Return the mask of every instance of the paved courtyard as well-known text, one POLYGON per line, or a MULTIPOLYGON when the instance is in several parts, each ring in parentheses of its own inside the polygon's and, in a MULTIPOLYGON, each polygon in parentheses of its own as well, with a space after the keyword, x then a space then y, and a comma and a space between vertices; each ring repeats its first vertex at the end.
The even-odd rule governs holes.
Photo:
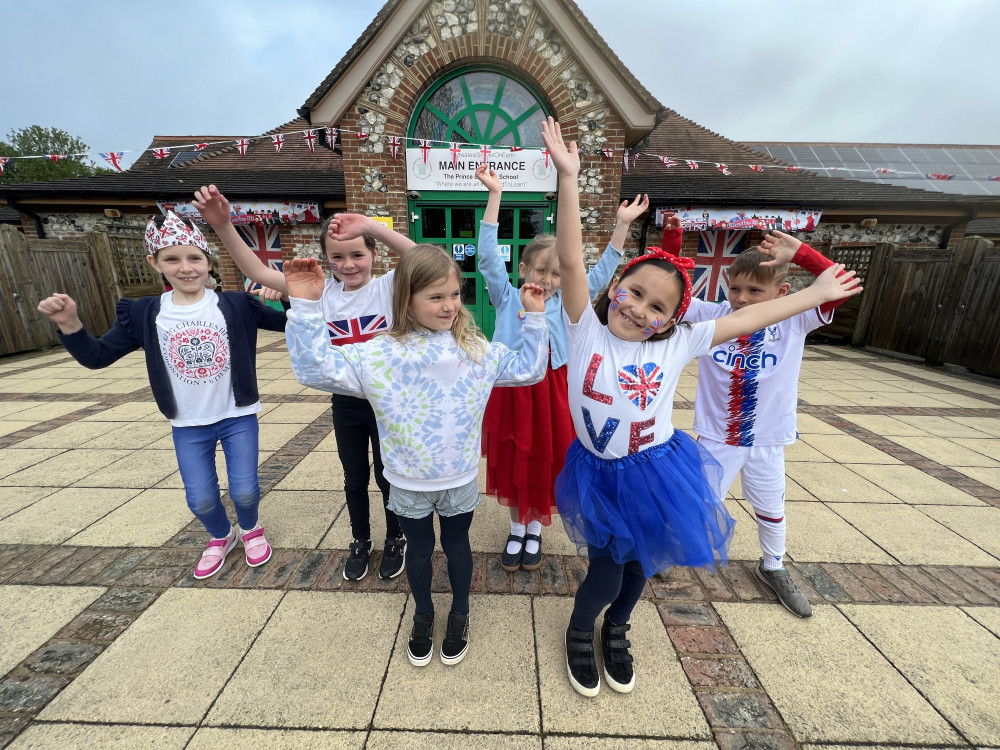
MULTIPOLYGON (((457 748, 609 749, 1000 747, 1000 384, 841 347, 809 346, 800 388, 800 441, 787 450, 789 568, 816 611, 811 620, 794 619, 755 583, 756 528, 737 484, 727 504, 738 523, 729 566, 715 575, 676 569, 669 580, 652 579, 632 621, 638 687, 627 697, 605 688, 593 701, 576 695, 566 679, 561 641, 575 590, 585 571, 557 521, 544 535, 545 563, 535 572, 504 573, 497 554, 508 532, 506 509, 486 498, 471 529, 475 562, 469 655, 458 667, 413 668, 405 654, 412 604, 404 578, 347 583, 340 576, 350 535, 327 397, 294 382, 281 336, 265 333, 260 345, 262 520, 276 554, 263 568, 248 569, 238 549, 218 576, 198 583, 189 574, 208 537, 186 509, 167 423, 151 400, 141 351, 100 372, 82 369, 62 350, 0 359, 0 748, 457 748)), ((681 379, 674 415, 679 427, 691 427, 697 370, 692 364, 681 379)), ((434 590, 447 592, 447 572, 438 553, 434 590)), ((373 513, 375 540, 385 536, 380 513, 373 513)))

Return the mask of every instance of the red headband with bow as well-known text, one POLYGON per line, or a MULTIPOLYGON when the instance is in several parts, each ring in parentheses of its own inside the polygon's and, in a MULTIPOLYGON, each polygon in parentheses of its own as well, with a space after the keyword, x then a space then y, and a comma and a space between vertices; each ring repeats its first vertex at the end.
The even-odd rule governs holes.
POLYGON ((677 269, 683 281, 684 288, 681 301, 674 322, 681 322, 690 304, 692 295, 692 287, 688 271, 696 266, 692 258, 678 256, 665 252, 660 247, 648 247, 645 254, 639 256, 626 263, 622 271, 622 277, 627 270, 638 263, 649 260, 656 259, 668 262, 677 269))

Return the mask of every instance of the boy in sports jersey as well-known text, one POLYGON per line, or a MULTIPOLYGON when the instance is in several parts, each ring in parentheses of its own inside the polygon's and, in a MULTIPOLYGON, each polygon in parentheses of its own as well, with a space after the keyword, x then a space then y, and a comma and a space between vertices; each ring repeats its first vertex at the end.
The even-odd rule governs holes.
MULTIPOLYGON (((805 618, 813 614, 809 601, 797 588, 783 564, 786 540, 784 447, 796 441, 797 388, 806 334, 832 321, 832 312, 842 300, 825 304, 747 336, 722 343, 700 358, 694 429, 702 443, 723 467, 722 492, 726 492, 740 473, 744 495, 754 508, 762 557, 754 572, 775 593, 783 606, 796 616, 805 618)), ((729 268, 729 301, 716 304, 693 299, 684 319, 693 323, 718 318, 752 304, 781 297, 789 292, 788 271, 789 261, 816 275, 834 263, 807 245, 775 229, 765 236, 759 248, 744 250, 729 268)), ((665 219, 664 249, 679 254, 681 229, 676 216, 665 219)))

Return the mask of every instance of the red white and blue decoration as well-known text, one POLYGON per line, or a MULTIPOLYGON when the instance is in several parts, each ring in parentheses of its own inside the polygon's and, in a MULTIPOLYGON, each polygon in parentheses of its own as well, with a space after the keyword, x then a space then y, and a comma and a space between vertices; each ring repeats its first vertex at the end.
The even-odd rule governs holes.
POLYGON ((163 159, 169 156, 171 149, 168 147, 159 147, 152 150, 153 154, 156 159, 163 159))
MULTIPOLYGON (((272 224, 255 224, 253 225, 241 225, 236 227, 237 232, 258 258, 269 268, 280 272, 283 266, 279 230, 279 226, 272 224)), ((244 289, 250 293, 258 290, 262 287, 244 276, 244 289)))
POLYGON ((247 138, 243 138, 237 140, 234 142, 241 156, 241 157, 245 157, 246 153, 252 139, 247 138))
POLYGON ((401 138, 397 136, 391 136, 387 138, 387 143, 389 148, 390 154, 393 159, 397 158, 399 153, 401 142, 401 138))
POLYGON ((641 365, 625 365, 617 372, 619 384, 623 394, 636 406, 641 410, 645 409, 654 399, 661 385, 663 374, 660 366, 655 363, 648 362, 641 365))
POLYGON ((110 163, 114 169, 120 172, 123 171, 121 164, 121 161, 124 157, 124 151, 118 151, 116 152, 109 152, 107 153, 99 152, 100 157, 110 163))
POLYGON ((365 315, 349 319, 328 322, 327 327, 331 344, 335 346, 341 346, 346 344, 361 343, 375 337, 375 336, 388 330, 385 314, 376 314, 374 315, 365 315))
POLYGON ((683 230, 699 232, 725 230, 781 230, 786 232, 813 231, 820 222, 822 211, 815 209, 784 210, 773 208, 714 208, 688 207, 656 209, 656 227, 662 227, 665 213, 671 212, 680 220, 683 230))
MULTIPOLYGON (((234 225, 319 223, 320 219, 319 204, 314 202, 268 201, 234 201, 230 203, 231 221, 234 225)), ((158 201, 157 205, 164 214, 169 210, 175 212, 178 216, 200 223, 205 223, 204 219, 191 202, 181 201, 172 202, 158 201)))
POLYGON ((317 133, 316 129, 301 130, 302 134, 307 143, 310 153, 315 153, 315 144, 317 137, 317 133))
POLYGON ((704 301, 720 302, 728 299, 728 287, 729 281, 728 268, 745 248, 745 231, 708 231, 699 233, 699 243, 692 278, 692 296, 704 301))
POLYGON ((280 153, 282 147, 284 143, 284 134, 274 134, 270 136, 272 142, 274 146, 276 153, 280 153))

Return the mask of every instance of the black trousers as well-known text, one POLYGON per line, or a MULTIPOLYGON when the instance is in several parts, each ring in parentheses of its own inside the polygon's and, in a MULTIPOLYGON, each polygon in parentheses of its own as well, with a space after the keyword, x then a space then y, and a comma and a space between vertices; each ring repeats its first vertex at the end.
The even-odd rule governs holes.
MULTIPOLYGON (((407 542, 405 557, 407 577, 415 605, 415 613, 433 613, 434 609, 431 596, 432 568, 431 560, 435 542, 433 512, 422 518, 416 519, 399 517, 407 542)), ((439 516, 442 548, 447 558, 447 565, 453 600, 451 608, 455 612, 468 613, 473 567, 473 560, 468 532, 475 511, 451 516, 439 516)))
POLYGON ((332 394, 332 417, 336 442, 345 477, 344 487, 353 538, 363 540, 371 539, 370 516, 370 502, 368 491, 372 465, 375 473, 375 480, 382 493, 387 532, 387 538, 396 538, 402 534, 396 515, 387 509, 390 486, 384 475, 375 416, 371 405, 366 399, 336 394, 332 394), (368 446, 372 446, 373 462, 369 465, 368 446))
POLYGON ((639 562, 631 561, 623 564, 617 563, 610 557, 594 557, 590 559, 587 576, 577 591, 571 622, 575 629, 588 632, 594 628, 596 619, 603 608, 608 605, 607 615, 615 625, 623 625, 629 621, 633 608, 641 596, 646 580, 639 562))

